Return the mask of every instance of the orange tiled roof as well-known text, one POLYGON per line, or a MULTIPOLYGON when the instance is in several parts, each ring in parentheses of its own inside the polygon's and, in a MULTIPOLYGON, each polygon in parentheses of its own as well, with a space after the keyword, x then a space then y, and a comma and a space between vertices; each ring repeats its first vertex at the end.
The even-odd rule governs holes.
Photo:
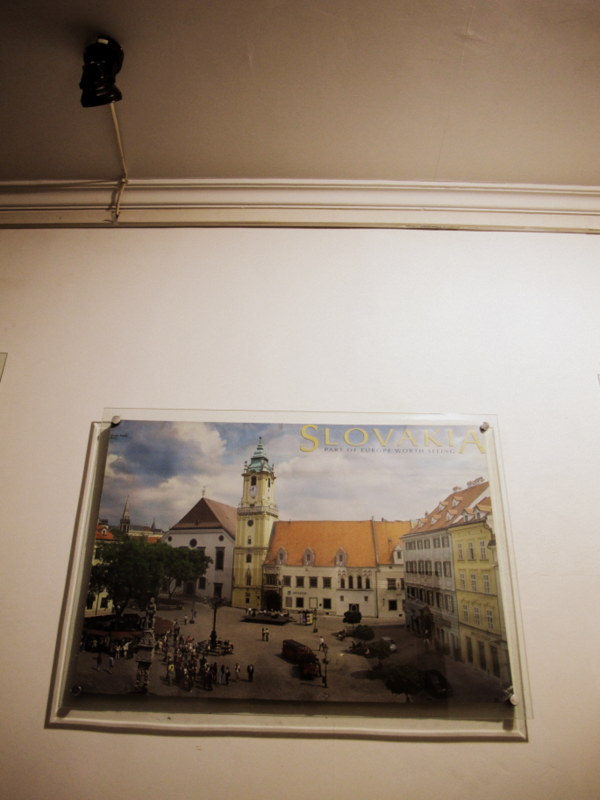
POLYGON ((288 565, 301 565, 306 550, 310 549, 314 554, 314 565, 318 567, 334 566, 337 552, 341 549, 346 553, 346 566, 351 567, 373 567, 380 563, 391 563, 391 554, 400 537, 411 528, 409 522, 377 522, 370 521, 278 521, 274 524, 266 561, 267 565, 277 563, 277 554, 281 548, 286 551, 288 565))
POLYGON ((114 541, 116 537, 109 529, 106 525, 102 525, 96 527, 96 533, 95 537, 96 541, 114 541))
POLYGON ((480 479, 468 483, 465 488, 455 487, 452 493, 439 503, 434 510, 418 520, 412 529, 413 533, 437 530, 467 521, 469 516, 475 515, 478 510, 484 513, 491 513, 491 502, 489 497, 486 493, 489 487, 489 482, 480 479))
POLYGON ((392 555, 394 548, 398 545, 400 538, 411 530, 411 523, 408 521, 387 521, 383 520, 378 522, 374 522, 374 527, 376 542, 378 553, 378 559, 380 564, 393 564, 393 559, 392 555))

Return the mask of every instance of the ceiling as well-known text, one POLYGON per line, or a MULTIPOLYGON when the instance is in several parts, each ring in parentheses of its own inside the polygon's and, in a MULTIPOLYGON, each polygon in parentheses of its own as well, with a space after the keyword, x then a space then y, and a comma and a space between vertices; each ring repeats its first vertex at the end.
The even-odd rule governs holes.
POLYGON ((109 108, 81 108, 79 87, 84 46, 101 32, 120 42, 126 56, 117 83, 124 96, 117 108, 129 176, 134 179, 294 179, 368 181, 443 181, 600 186, 600 4, 595 0, 100 0, 22 0, 4 5, 0 79, 2 158, 0 162, 0 182, 113 180, 120 175, 120 163, 109 108))

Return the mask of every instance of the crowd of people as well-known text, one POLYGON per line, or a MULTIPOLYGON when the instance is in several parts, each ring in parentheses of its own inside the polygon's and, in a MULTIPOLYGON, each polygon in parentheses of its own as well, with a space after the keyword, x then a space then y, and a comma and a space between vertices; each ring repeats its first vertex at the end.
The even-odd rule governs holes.
POLYGON ((129 638, 125 637, 118 639, 113 639, 109 634, 101 635, 84 635, 81 637, 80 650, 98 654, 103 653, 116 660, 123 658, 132 658, 135 652, 136 642, 134 638, 129 638))
MULTIPOLYGON (((186 691, 190 691, 194 688, 200 688, 207 691, 213 691, 216 687, 229 685, 233 681, 239 681, 241 677, 241 665, 237 661, 232 665, 225 662, 219 663, 211 658, 234 654, 234 645, 230 640, 196 641, 191 635, 183 635, 176 621, 170 631, 156 638, 155 653, 162 655, 162 661, 165 665, 164 681, 170 686, 177 686, 186 691)), ((246 668, 247 679, 252 682, 254 674, 253 664, 248 664, 246 668)))
POLYGON ((290 620, 290 614, 286 611, 279 611, 271 609, 256 609, 249 607, 246 610, 246 618, 250 619, 279 621, 286 622, 290 620))

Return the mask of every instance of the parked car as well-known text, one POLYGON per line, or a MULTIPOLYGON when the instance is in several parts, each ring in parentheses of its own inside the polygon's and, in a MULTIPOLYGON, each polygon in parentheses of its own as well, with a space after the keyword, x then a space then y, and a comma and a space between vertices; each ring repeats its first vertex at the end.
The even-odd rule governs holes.
POLYGON ((302 677, 315 677, 321 675, 321 669, 319 660, 313 650, 308 646, 291 639, 285 639, 282 644, 282 656, 288 660, 298 665, 302 677))
POLYGON ((444 675, 437 670, 433 669, 423 671, 424 684, 427 691, 436 699, 447 699, 452 693, 451 687, 444 675))
POLYGON ((298 664, 300 671, 301 677, 306 678, 311 678, 321 676, 321 664, 314 652, 312 650, 311 652, 302 656, 298 664))

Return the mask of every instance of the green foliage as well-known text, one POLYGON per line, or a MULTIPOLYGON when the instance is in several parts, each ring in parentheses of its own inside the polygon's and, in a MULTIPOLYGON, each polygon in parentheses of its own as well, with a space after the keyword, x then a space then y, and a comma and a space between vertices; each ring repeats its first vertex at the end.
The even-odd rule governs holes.
POLYGON ((358 625, 352 633, 352 637, 358 639, 362 641, 370 641, 374 638, 375 634, 373 630, 370 626, 364 625, 358 625))
POLYGON ((378 639, 369 643, 369 655, 377 658, 380 666, 382 666, 383 659, 389 657, 392 651, 390 642, 383 639, 378 639))
POLYGON ((361 621, 362 615, 360 611, 346 611, 343 618, 343 622, 346 624, 358 625, 361 621))
POLYGON ((164 570, 165 572, 162 588, 167 591, 170 599, 179 581, 180 582, 193 581, 205 573, 208 565, 213 560, 208 557, 204 556, 198 551, 185 548, 172 548, 166 545, 159 545, 162 547, 166 547, 169 552, 165 556, 164 570))
POLYGON ((399 665, 390 669, 386 676, 385 682, 386 688, 393 692, 399 694, 404 693, 408 695, 418 693, 424 686, 424 682, 422 672, 418 669, 410 665, 399 665))
POLYGON ((97 562, 92 567, 90 581, 90 590, 94 592, 106 591, 114 606, 116 614, 120 615, 134 598, 143 609, 151 597, 157 597, 161 589, 178 580, 189 580, 198 577, 204 573, 210 560, 198 552, 185 549, 174 549, 163 543, 149 544, 145 537, 134 537, 119 532, 114 541, 99 543, 96 553, 97 562))

